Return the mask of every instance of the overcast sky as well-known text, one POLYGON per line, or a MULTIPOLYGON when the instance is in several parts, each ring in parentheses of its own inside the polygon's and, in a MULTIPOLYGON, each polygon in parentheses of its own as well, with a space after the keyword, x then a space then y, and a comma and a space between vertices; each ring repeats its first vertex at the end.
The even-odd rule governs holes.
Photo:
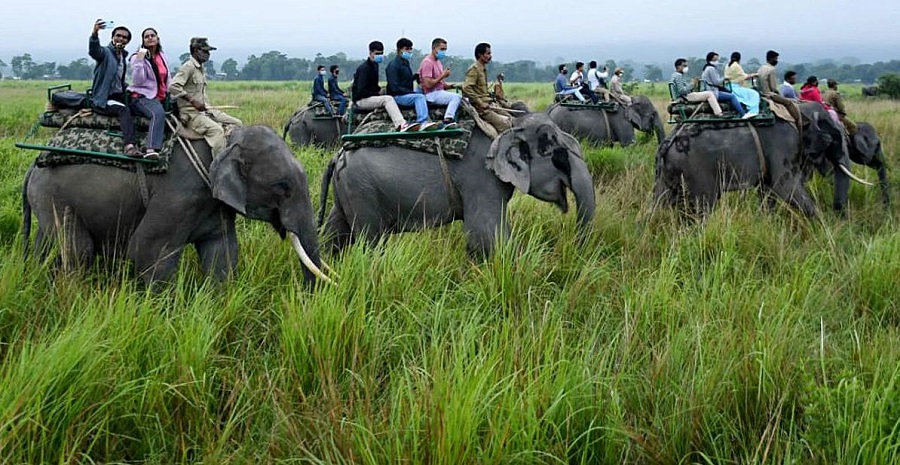
POLYGON ((450 54, 469 56, 476 42, 492 42, 495 59, 502 61, 531 58, 542 62, 596 50, 597 59, 616 58, 650 61, 673 55, 702 56, 711 49, 722 53, 741 49, 746 57, 759 57, 770 47, 782 52, 782 61, 792 62, 791 51, 805 60, 856 56, 867 62, 900 58, 900 3, 895 0, 814 1, 801 3, 787 0, 659 1, 644 0, 567 2, 548 0, 455 0, 435 2, 410 1, 402 8, 397 1, 330 0, 304 1, 246 0, 174 1, 170 0, 85 2, 80 1, 6 1, 0 21, 0 58, 7 62, 12 55, 30 51, 38 61, 86 53, 86 39, 96 18, 108 19, 129 27, 136 37, 145 26, 157 28, 166 48, 179 54, 186 51, 190 36, 205 36, 219 49, 212 58, 219 61, 232 57, 244 62, 247 53, 278 50, 293 56, 312 56, 317 52, 329 55, 342 50, 352 57, 364 56, 369 40, 382 40, 389 50, 400 36, 410 37, 418 48, 426 49, 435 35, 449 39, 450 54))

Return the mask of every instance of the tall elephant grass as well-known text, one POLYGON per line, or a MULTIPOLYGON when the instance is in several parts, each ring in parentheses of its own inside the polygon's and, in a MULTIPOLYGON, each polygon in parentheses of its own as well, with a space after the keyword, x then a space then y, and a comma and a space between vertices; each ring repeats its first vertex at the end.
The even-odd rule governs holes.
MULTIPOLYGON (((708 218, 693 218, 671 210, 650 211, 654 149, 652 141, 629 148, 586 148, 585 156, 596 183, 597 214, 588 233, 579 237, 574 216, 529 197, 516 195, 509 207, 513 233, 488 259, 474 263, 465 256, 465 236, 460 225, 387 238, 375 247, 357 243, 339 256, 325 257, 340 277, 338 286, 303 287, 301 266, 288 246, 265 224, 239 220, 240 272, 228 284, 205 281, 194 251, 186 253, 175 282, 154 295, 139 288, 126 265, 101 263, 88 272, 62 273, 35 259, 21 260, 20 180, 33 155, 12 147, 26 133, 44 98, 39 87, 2 83, 0 90, 23 106, 0 140, 0 417, 0 457, 8 463, 81 462, 336 463, 895 463, 900 449, 898 389, 900 363, 897 206, 884 213, 876 190, 852 186, 849 219, 829 213, 831 181, 819 177, 810 186, 823 214, 806 220, 782 205, 766 212, 753 192, 728 194, 708 218)), ((234 116, 279 128, 298 104, 293 83, 212 85, 214 101, 240 105, 234 116)), ((897 103, 851 100, 851 111, 876 125, 886 143, 890 169, 898 136, 897 103)), ((295 150, 310 175, 314 203, 318 201, 318 179, 330 154, 316 149, 295 150)), ((549 85, 518 86, 531 91, 532 106, 550 100, 549 85)), ((3 97, 4 112, 15 105, 3 97)))

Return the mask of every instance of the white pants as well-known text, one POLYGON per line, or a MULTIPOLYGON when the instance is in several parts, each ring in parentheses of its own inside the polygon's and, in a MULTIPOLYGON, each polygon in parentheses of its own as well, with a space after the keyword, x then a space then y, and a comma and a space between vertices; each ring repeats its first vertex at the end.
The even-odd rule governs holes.
POLYGON ((362 110, 374 110, 380 108, 384 108, 391 119, 394 126, 398 127, 406 122, 393 97, 389 96, 374 96, 359 100, 356 103, 357 107, 362 110))
POLYGON ((447 107, 444 118, 447 119, 455 119, 456 113, 461 101, 461 95, 443 90, 437 90, 425 94, 427 102, 439 105, 446 105, 447 107))
POLYGON ((714 93, 710 91, 704 91, 702 92, 694 92, 688 93, 685 97, 687 101, 692 102, 700 102, 705 101, 709 104, 712 109, 714 114, 718 115, 722 114, 722 110, 720 106, 714 93))

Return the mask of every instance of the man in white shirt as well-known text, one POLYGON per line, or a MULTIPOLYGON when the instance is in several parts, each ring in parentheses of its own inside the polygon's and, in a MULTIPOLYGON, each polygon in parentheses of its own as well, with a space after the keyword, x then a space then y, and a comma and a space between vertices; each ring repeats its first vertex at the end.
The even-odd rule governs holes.
POLYGON ((587 74, 588 83, 593 92, 603 97, 605 102, 609 102, 610 95, 604 84, 605 80, 608 76, 608 72, 605 66, 603 72, 599 72, 597 69, 597 62, 592 60, 589 64, 589 70, 587 74))

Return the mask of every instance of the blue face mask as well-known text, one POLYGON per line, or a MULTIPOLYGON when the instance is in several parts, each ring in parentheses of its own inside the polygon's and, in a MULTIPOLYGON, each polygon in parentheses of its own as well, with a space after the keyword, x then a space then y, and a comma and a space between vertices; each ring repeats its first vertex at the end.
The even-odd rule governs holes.
POLYGON ((439 50, 436 55, 436 58, 439 60, 443 60, 446 56, 446 51, 442 50, 439 50))
POLYGON ((401 57, 404 59, 409 60, 412 56, 412 52, 408 51, 405 51, 401 53, 401 57))
POLYGON ((384 58, 384 55, 375 55, 374 58, 374 62, 379 64, 383 62, 384 58))

